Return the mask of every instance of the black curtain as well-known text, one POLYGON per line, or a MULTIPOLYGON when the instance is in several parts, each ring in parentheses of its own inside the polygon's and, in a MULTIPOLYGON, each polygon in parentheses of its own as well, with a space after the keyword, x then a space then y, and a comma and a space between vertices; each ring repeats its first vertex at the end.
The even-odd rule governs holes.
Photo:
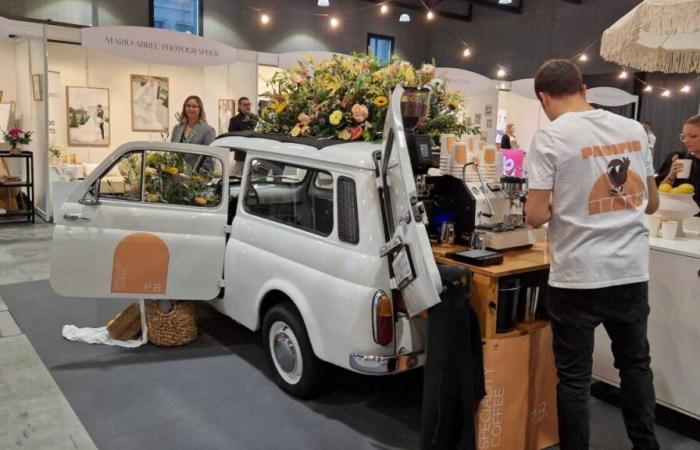
POLYGON ((667 155, 675 151, 685 150, 678 137, 682 129, 683 123, 690 117, 700 112, 700 82, 691 83, 697 79, 698 74, 673 74, 652 73, 646 74, 645 81, 654 87, 652 92, 641 92, 641 104, 640 121, 650 121, 652 130, 657 138, 653 153, 655 170, 658 169, 667 155), (662 87, 669 88, 672 92, 670 97, 661 97, 662 87), (691 85, 691 93, 682 93, 678 91, 687 83, 691 85))

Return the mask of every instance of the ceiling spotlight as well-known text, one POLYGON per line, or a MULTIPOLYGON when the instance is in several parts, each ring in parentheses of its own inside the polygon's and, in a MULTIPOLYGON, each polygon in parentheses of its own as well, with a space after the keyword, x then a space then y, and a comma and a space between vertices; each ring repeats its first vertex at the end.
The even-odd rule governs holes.
POLYGON ((644 88, 644 92, 652 92, 653 89, 652 85, 648 85, 644 88))
POLYGON ((471 51, 469 47, 468 47, 464 49, 463 54, 464 57, 468 57, 471 56, 471 51))
POLYGON ((503 68, 499 68, 497 72, 497 77, 502 78, 506 76, 506 72, 503 68))
POLYGON ((688 85, 684 85, 680 90, 680 92, 685 93, 689 93, 690 91, 690 86, 688 85))
POLYGON ((404 13, 400 15, 399 22, 406 23, 411 21, 409 14, 404 13))
POLYGON ((628 74, 626 70, 622 70, 618 77, 620 79, 626 79, 628 78, 628 74))
POLYGON ((388 4, 383 4, 380 9, 381 14, 386 14, 388 12, 389 8, 387 5, 388 4))
POLYGON ((667 89, 660 95, 663 97, 670 97, 671 95, 671 91, 667 89))
POLYGON ((330 25, 332 28, 336 28, 339 24, 339 22, 337 18, 333 17, 331 17, 330 21, 330 25))
POLYGON ((498 4, 506 4, 504 5, 512 4, 512 0, 498 0, 498 4))
POLYGON ((266 14, 262 13, 264 14, 261 14, 260 19, 261 23, 264 25, 268 24, 270 20, 270 17, 266 14))
POLYGON ((584 62, 588 61, 588 58, 586 54, 585 53, 580 55, 579 60, 580 62, 584 62))
POLYGON ((427 20, 432 20, 434 17, 434 15, 432 11, 430 10, 429 9, 426 15, 427 20))
POLYGON ((321 7, 328 7, 329 5, 329 0, 318 0, 317 5, 321 7))

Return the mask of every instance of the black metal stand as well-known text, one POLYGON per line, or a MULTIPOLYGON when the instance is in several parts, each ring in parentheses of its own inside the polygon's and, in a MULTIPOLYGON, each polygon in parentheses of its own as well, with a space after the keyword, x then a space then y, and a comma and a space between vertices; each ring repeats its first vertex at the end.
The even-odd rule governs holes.
POLYGON ((34 198, 34 180, 33 153, 28 151, 24 151, 18 154, 13 154, 7 151, 0 151, 0 158, 5 159, 23 159, 25 164, 25 170, 26 178, 23 180, 6 180, 0 179, 0 189, 5 188, 0 195, 9 199, 7 203, 8 208, 12 203, 12 197, 14 197, 17 208, 13 209, 7 209, 3 214, 0 210, 0 224, 10 223, 27 222, 35 223, 34 198))

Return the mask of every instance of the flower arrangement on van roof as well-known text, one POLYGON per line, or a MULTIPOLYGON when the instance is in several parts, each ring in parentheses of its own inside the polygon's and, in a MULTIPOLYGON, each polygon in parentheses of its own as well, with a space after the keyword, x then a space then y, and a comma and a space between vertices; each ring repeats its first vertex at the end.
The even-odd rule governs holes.
POLYGON ((428 122, 419 125, 418 132, 436 136, 443 133, 461 134, 473 131, 466 128, 463 120, 465 100, 461 92, 446 92, 444 79, 436 77, 434 65, 424 63, 418 70, 409 62, 396 59, 382 66, 373 55, 356 54, 350 57, 334 55, 332 59, 314 62, 310 55, 288 70, 276 73, 271 80, 272 91, 265 93, 270 101, 261 112, 258 127, 259 132, 330 139, 380 141, 392 91, 399 84, 406 86, 430 86, 432 90, 428 122))

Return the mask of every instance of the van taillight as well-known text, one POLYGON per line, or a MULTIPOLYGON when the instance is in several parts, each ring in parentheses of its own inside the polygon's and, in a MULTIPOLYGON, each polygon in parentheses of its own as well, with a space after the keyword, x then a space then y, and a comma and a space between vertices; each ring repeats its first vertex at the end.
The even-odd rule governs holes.
POLYGON ((385 292, 380 290, 375 293, 372 305, 373 329, 373 337, 375 342, 383 346, 390 344, 393 340, 394 329, 393 310, 393 305, 391 300, 385 292))

